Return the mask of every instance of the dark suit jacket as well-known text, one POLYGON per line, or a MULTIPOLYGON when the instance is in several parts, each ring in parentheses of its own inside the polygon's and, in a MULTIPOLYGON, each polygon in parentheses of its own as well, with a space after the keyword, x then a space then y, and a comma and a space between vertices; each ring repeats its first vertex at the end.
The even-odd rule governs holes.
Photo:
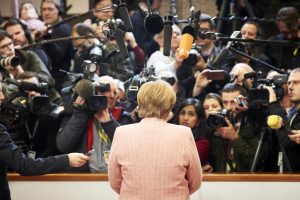
POLYGON ((7 180, 6 171, 6 166, 16 171, 22 175, 28 176, 35 175, 40 175, 50 173, 63 171, 67 171, 70 165, 69 160, 67 155, 63 155, 59 156, 49 157, 45 159, 31 159, 26 157, 18 147, 14 144, 6 130, 4 126, 0 125, 0 200, 10 200, 10 194, 7 180))

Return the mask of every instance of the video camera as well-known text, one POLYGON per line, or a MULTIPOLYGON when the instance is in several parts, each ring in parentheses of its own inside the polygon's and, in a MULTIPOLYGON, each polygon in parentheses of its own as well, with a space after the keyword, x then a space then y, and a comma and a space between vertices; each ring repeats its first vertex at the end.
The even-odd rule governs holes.
POLYGON ((225 109, 222 109, 214 113, 209 114, 208 119, 207 117, 207 122, 208 126, 212 129, 215 129, 221 127, 227 127, 227 122, 226 124, 225 118, 226 118, 233 124, 235 124, 236 120, 236 116, 235 113, 229 111, 225 109))
POLYGON ((110 40, 115 40, 116 38, 116 30, 118 30, 122 32, 122 35, 123 37, 126 31, 124 22, 120 19, 113 19, 109 20, 106 24, 105 22, 105 25, 103 25, 107 27, 106 31, 105 28, 104 26, 104 32, 103 30, 105 36, 110 40))
POLYGON ((12 79, 6 79, 4 83, 2 83, 5 89, 5 100, 1 108, 1 114, 5 114, 9 110, 21 111, 28 112, 39 115, 46 114, 50 111, 50 101, 48 96, 46 96, 48 91, 48 87, 47 83, 32 83, 23 81, 19 81, 12 79), (29 97, 27 91, 33 91, 43 94, 37 96, 29 97))
POLYGON ((256 88, 255 88, 249 90, 248 93, 248 102, 251 104, 265 104, 269 103, 269 92, 267 89, 261 88, 257 88, 261 86, 261 85, 270 86, 274 89, 275 94, 278 101, 282 100, 282 99, 284 95, 284 90, 282 87, 283 84, 287 83, 288 78, 288 74, 282 74, 276 75, 271 79, 262 78, 262 77, 261 73, 257 72, 252 72, 245 74, 244 78, 255 78, 256 80, 256 88))

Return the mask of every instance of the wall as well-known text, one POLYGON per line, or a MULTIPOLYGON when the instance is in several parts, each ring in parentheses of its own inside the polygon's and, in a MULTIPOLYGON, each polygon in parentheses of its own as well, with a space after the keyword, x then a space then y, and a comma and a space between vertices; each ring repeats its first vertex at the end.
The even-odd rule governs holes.
MULTIPOLYGON (((80 200, 84 199, 89 200, 97 200, 101 199, 110 200, 116 200, 118 196, 110 187, 108 182, 104 181, 91 181, 87 182, 81 181, 61 181, 57 182, 53 181, 49 182, 45 181, 39 182, 33 181, 15 181, 9 182, 13 200, 22 200, 26 199, 35 200, 46 200, 61 199, 80 200)), ((236 182, 224 182, 221 181, 217 182, 203 182, 201 189, 196 192, 191 196, 191 200, 244 200, 265 199, 280 200, 284 199, 293 200, 299 199, 300 193, 300 182, 246 182, 242 181, 236 182)))
MULTIPOLYGON (((89 1, 87 0, 67 0, 67 5, 72 5, 72 7, 69 11, 68 14, 76 14, 83 13, 87 11, 89 7, 89 1)), ((215 0, 196 0, 198 1, 193 0, 196 9, 200 9, 201 11, 211 15, 214 16, 216 13, 215 4, 214 6, 215 0)), ((184 0, 177 0, 177 11, 179 18, 187 18, 189 15, 189 9, 190 7, 188 1, 184 0)), ((12 1, 15 1, 13 0, 1 0, 0 3, 0 8, 2 15, 6 17, 10 17, 12 14, 10 6, 12 1)), ((169 11, 169 0, 163 0, 162 2, 163 4, 163 8, 162 6, 161 12, 163 16, 167 15, 169 11)), ((39 10, 40 10, 40 6, 41 0, 31 0, 37 8, 39 10)), ((19 5, 26 0, 18 0, 19 4, 19 5)))

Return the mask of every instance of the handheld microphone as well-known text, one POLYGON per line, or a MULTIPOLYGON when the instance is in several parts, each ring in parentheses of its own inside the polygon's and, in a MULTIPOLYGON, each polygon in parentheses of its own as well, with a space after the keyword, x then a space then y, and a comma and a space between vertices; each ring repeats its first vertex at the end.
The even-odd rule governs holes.
POLYGON ((126 4, 121 1, 120 5, 119 3, 117 10, 118 9, 120 16, 123 21, 125 26, 125 30, 128 32, 132 32, 133 31, 133 27, 129 16, 128 11, 126 4))
POLYGON ((173 33, 172 24, 172 16, 168 16, 165 18, 164 29, 164 38, 163 55, 168 56, 170 56, 171 46, 172 37, 173 33))
POLYGON ((76 85, 74 89, 75 93, 79 96, 80 96, 84 99, 87 100, 93 96, 95 92, 95 88, 91 81, 87 79, 82 79, 84 80, 80 80, 76 85))
POLYGON ((291 128, 283 123, 283 119, 280 116, 276 115, 270 115, 267 119, 267 123, 270 128, 274 130, 280 129, 283 126, 289 130, 291 130, 291 128))
POLYGON ((161 32, 164 28, 164 23, 162 17, 158 14, 152 12, 151 10, 149 1, 147 0, 146 2, 148 9, 148 15, 145 17, 144 22, 144 26, 147 32, 154 34, 157 34, 161 32))
POLYGON ((194 44, 195 29, 190 25, 186 26, 185 26, 182 32, 181 40, 180 41, 178 54, 179 58, 183 59, 187 59, 189 55, 189 53, 192 48, 193 42, 194 44))

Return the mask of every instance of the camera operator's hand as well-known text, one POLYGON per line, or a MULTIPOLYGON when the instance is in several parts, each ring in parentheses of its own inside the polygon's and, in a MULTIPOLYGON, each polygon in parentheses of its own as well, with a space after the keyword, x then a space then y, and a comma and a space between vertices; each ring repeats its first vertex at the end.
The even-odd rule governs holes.
POLYGON ((205 74, 205 73, 210 70, 206 69, 201 72, 197 71, 194 76, 195 76, 196 81, 193 89, 193 97, 194 97, 200 94, 203 89, 204 88, 213 80, 208 80, 206 75, 205 74))
POLYGON ((300 130, 292 130, 290 135, 288 135, 291 140, 298 144, 300 144, 300 130))
POLYGON ((274 102, 278 101, 277 100, 276 94, 274 90, 271 86, 268 86, 264 85, 263 88, 268 90, 269 92, 269 103, 274 102))
POLYGON ((109 122, 111 119, 108 109, 108 108, 105 109, 97 111, 96 115, 95 113, 94 116, 99 122, 104 123, 109 122))
POLYGON ((134 48, 138 46, 138 45, 132 32, 126 32, 124 36, 124 40, 128 43, 129 47, 133 49, 134 48))
POLYGON ((20 66, 22 65, 19 65, 15 67, 14 67, 11 65, 5 65, 4 67, 9 73, 13 75, 14 78, 16 78, 20 76, 24 71, 22 67, 20 66))
POLYGON ((225 120, 228 126, 226 127, 221 127, 217 129, 217 131, 220 135, 222 137, 226 139, 233 140, 239 139, 237 138, 239 137, 237 131, 236 132, 235 128, 231 122, 226 118, 225 119, 225 120))
POLYGON ((80 167, 84 165, 89 159, 89 156, 87 156, 81 153, 70 153, 68 154, 69 162, 71 167, 80 167))
POLYGON ((242 95, 240 95, 236 97, 234 101, 235 101, 237 105, 236 108, 238 110, 244 112, 242 111, 247 111, 249 107, 248 106, 247 98, 242 95))
POLYGON ((73 103, 74 105, 83 106, 85 102, 85 99, 83 97, 79 96, 77 96, 77 97, 73 103))

